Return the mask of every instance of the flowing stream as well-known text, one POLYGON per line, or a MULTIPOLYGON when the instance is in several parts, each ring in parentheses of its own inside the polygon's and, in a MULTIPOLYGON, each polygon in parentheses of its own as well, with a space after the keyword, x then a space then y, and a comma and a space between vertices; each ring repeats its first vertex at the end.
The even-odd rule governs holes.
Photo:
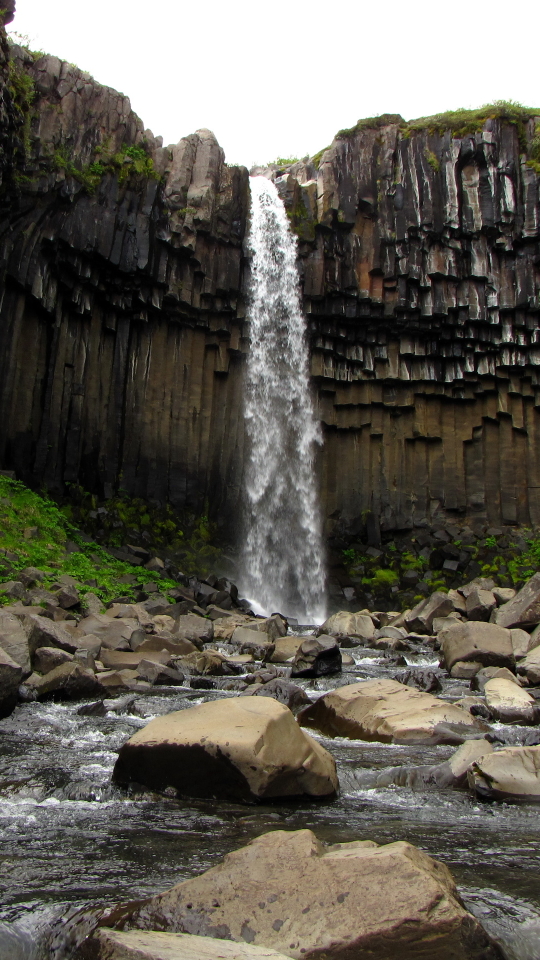
MULTIPOLYGON (((231 696, 224 691, 192 691, 166 687, 144 696, 121 697, 103 717, 80 716, 78 703, 31 703, 19 705, 12 716, 0 721, 0 960, 65 960, 71 950, 51 948, 71 911, 94 904, 109 904, 151 895, 218 863, 223 855, 267 830, 310 828, 325 842, 367 839, 382 843, 406 839, 449 865, 468 907, 501 942, 508 960, 537 960, 540 955, 540 888, 539 877, 540 821, 537 805, 480 804, 464 790, 431 788, 416 790, 387 784, 389 767, 438 763, 454 752, 452 747, 401 746, 317 737, 336 758, 341 790, 335 802, 288 801, 251 807, 230 803, 173 799, 149 793, 125 794, 109 781, 119 746, 153 717, 219 696, 231 696)), ((300 681, 312 698, 337 685, 371 677, 396 675, 396 666, 377 651, 357 648, 350 651, 356 662, 337 677, 300 681)), ((411 665, 433 668, 443 683, 442 696, 452 701, 468 692, 466 682, 446 679, 433 662, 433 652, 419 650, 406 656, 411 665)), ((521 743, 535 728, 493 726, 495 734, 511 743, 521 743)))
POLYGON ((323 621, 325 614, 325 576, 320 513, 314 464, 316 448, 321 441, 320 425, 315 418, 309 380, 309 357, 299 289, 296 239, 290 229, 284 206, 273 183, 262 177, 252 177, 251 184, 251 222, 248 243, 251 265, 249 308, 251 346, 247 361, 244 412, 249 446, 245 483, 245 536, 242 563, 242 590, 268 612, 281 611, 305 623, 323 621))

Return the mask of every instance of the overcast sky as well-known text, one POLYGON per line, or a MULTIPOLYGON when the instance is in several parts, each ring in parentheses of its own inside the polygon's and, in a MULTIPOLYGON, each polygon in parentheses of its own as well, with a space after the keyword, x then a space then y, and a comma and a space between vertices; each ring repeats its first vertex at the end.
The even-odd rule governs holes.
POLYGON ((203 126, 214 131, 230 163, 264 163, 280 157, 311 155, 329 144, 339 128, 351 126, 360 118, 391 112, 409 119, 463 106, 474 107, 497 99, 512 99, 534 107, 540 105, 538 54, 539 0, 522 0, 514 5, 501 1, 456 0, 451 4, 427 0, 387 0, 383 3, 341 0, 311 0, 303 3, 257 4, 243 0, 111 0, 99 4, 68 0, 17 0, 17 15, 7 30, 29 35, 32 48, 52 53, 87 70, 100 82, 124 92, 147 127, 169 144, 203 126))

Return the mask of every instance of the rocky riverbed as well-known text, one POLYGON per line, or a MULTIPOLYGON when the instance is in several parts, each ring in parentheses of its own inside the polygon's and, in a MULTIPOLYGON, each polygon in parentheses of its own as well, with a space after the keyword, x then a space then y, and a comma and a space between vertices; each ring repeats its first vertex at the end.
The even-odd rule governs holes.
MULTIPOLYGON (((409 612, 342 611, 316 629, 298 628, 277 615, 259 619, 241 607, 233 584, 193 581, 173 603, 155 593, 136 603, 114 603, 104 610, 87 597, 83 611, 75 582, 59 584, 49 610, 32 610, 27 592, 39 587, 23 584, 24 595, 0 611, 5 677, 16 672, 18 704, 0 723, 0 771, 3 900, 0 951, 1 960, 40 960, 72 957, 103 908, 149 897, 218 865, 226 855, 270 831, 311 830, 323 845, 367 841, 383 846, 404 840, 450 867, 465 904, 509 960, 530 960, 538 956, 540 937, 538 876, 539 698, 537 667, 540 577, 536 574, 518 594, 481 579, 449 593, 435 593, 409 612), (253 796, 238 796, 212 779, 213 749, 228 744, 228 769, 243 770, 227 733, 233 703, 249 721, 249 704, 255 704, 264 749, 279 752, 279 739, 271 731, 276 718, 294 726, 327 764, 328 790, 280 790, 280 779, 254 777, 253 796), (161 718, 166 740, 174 714, 181 767, 200 739, 186 733, 194 709, 215 712, 212 724, 205 719, 205 750, 196 784, 175 780, 147 783, 136 759, 129 773, 118 776, 119 750, 161 718), (339 789, 331 783, 334 762, 339 789)), ((298 780, 307 758, 289 749, 288 762, 298 780)), ((263 932, 263 947, 283 953, 283 945, 263 932)))

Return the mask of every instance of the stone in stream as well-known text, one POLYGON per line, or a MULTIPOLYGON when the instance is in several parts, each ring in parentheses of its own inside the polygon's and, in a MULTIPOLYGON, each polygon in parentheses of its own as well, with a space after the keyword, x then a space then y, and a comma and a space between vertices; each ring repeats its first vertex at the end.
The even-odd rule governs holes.
POLYGON ((458 661, 472 661, 479 662, 485 666, 502 666, 513 667, 515 662, 511 634, 509 630, 491 623, 478 622, 474 621, 469 623, 452 622, 439 633, 439 639, 446 666, 449 671, 458 661))
POLYGON ((451 677, 455 679, 472 680, 481 669, 483 665, 478 661, 465 661, 457 660, 452 666, 449 672, 451 677))
POLYGON ((151 659, 141 659, 138 665, 137 670, 138 676, 142 679, 154 685, 167 685, 178 686, 183 685, 185 679, 183 674, 178 670, 151 659))
POLYGON ((299 648, 305 640, 306 637, 292 635, 278 638, 274 642, 274 651, 270 658, 271 663, 285 663, 293 660, 299 648))
POLYGON ((104 692, 103 687, 92 671, 86 670, 76 662, 67 662, 56 667, 43 676, 33 673, 25 682, 25 687, 39 700, 54 694, 67 699, 75 699, 87 697, 94 697, 104 692))
POLYGON ((248 688, 243 695, 250 696, 262 696, 271 697, 288 707, 291 711, 296 712, 312 702, 310 698, 302 688, 297 685, 292 683, 281 677, 277 677, 261 685, 255 685, 257 689, 248 688))
POLYGON ((456 789, 466 787, 468 783, 467 778, 468 770, 473 762, 492 752, 494 748, 486 739, 468 741, 462 744, 449 759, 437 765, 405 766, 394 767, 384 770, 377 776, 376 783, 377 787, 386 787, 392 785, 404 787, 415 790, 421 790, 431 787, 456 789))
POLYGON ((512 802, 540 802, 540 745, 529 747, 505 747, 485 756, 472 764, 468 772, 469 785, 479 799, 512 802))
POLYGON ((530 627, 540 623, 540 573, 536 573, 520 590, 513 599, 499 607, 493 615, 494 622, 503 627, 509 628, 518 627, 530 627))
POLYGON ((326 620, 317 631, 319 635, 357 637, 363 640, 369 640, 373 638, 375 632, 375 628, 372 618, 366 613, 350 613, 347 611, 340 611, 326 620))
POLYGON ((368 839, 324 846, 310 829, 289 832, 280 830, 261 835, 247 845, 225 856, 222 862, 201 875, 181 882, 163 893, 141 902, 113 909, 104 923, 122 929, 153 929, 221 937, 282 952, 296 960, 344 960, 433 960, 497 960, 502 955, 475 918, 464 909, 449 869, 411 844, 401 841, 379 846, 368 839))
POLYGON ((330 736, 341 736, 372 741, 402 743, 437 744, 458 744, 468 739, 478 738, 490 728, 462 709, 428 694, 413 689, 393 680, 375 679, 339 687, 322 697, 299 714, 298 720, 302 725, 311 726, 330 736))
POLYGON ((404 685, 409 686, 428 693, 432 693, 439 692, 442 688, 440 681, 434 671, 430 669, 408 669, 408 670, 392 678, 404 685))
POLYGON ((505 667, 481 667, 471 680, 470 686, 473 691, 478 690, 483 694, 486 683, 490 680, 496 679, 504 679, 520 686, 519 681, 515 674, 505 667))
POLYGON ((18 696, 18 691, 23 675, 23 670, 20 664, 13 660, 5 650, 0 647, 0 718, 10 715, 16 704, 18 696))
POLYGON ((246 802, 272 797, 308 795, 321 797, 334 795, 338 788, 335 762, 328 752, 300 729, 289 709, 273 699, 265 697, 240 697, 209 702, 157 718, 135 734, 121 749, 113 773, 114 782, 125 785, 134 782, 161 791, 172 786, 181 796, 208 797, 246 802))
POLYGON ((246 942, 238 943, 233 941, 187 934, 156 931, 130 931, 124 932, 102 929, 96 931, 91 938, 84 943, 77 953, 78 960, 288 960, 285 955, 266 947, 258 947, 246 942))
POLYGON ((294 658, 291 671, 291 677, 315 677, 324 676, 340 672, 342 668, 342 656, 339 646, 334 638, 330 636, 320 635, 316 637, 309 637, 305 639, 298 649, 294 658))
POLYGON ((529 693, 520 687, 515 681, 503 678, 488 679, 484 686, 484 693, 487 705, 494 719, 502 723, 515 724, 534 725, 540 721, 540 707, 529 693))

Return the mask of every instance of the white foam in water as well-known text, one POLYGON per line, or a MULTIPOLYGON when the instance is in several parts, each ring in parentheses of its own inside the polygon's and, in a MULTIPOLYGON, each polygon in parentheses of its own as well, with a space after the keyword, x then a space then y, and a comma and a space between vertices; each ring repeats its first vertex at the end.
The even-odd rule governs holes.
POLYGON ((284 206, 273 183, 262 177, 252 177, 251 184, 251 225, 247 243, 251 259, 251 278, 249 312, 251 345, 247 360, 244 411, 249 446, 245 482, 245 529, 241 580, 243 589, 266 612, 280 611, 304 622, 323 622, 326 604, 321 520, 314 463, 317 445, 322 441, 320 426, 315 417, 309 379, 309 355, 300 300, 296 239, 290 229, 284 206))

